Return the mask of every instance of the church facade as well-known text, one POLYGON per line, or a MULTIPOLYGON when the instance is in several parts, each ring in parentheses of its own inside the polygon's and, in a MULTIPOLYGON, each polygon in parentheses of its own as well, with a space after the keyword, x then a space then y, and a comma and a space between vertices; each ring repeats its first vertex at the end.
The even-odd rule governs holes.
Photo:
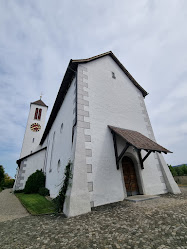
POLYGON ((43 131, 44 123, 40 123, 36 118, 36 109, 42 109, 40 119, 45 118, 47 107, 41 100, 31 103, 31 109, 24 139, 21 157, 18 161, 18 169, 14 189, 23 189, 28 176, 38 169, 42 169, 46 176, 46 186, 49 190, 52 198, 56 197, 63 183, 64 169, 70 160, 72 164, 72 183, 67 192, 64 208, 64 213, 68 216, 73 216, 89 212, 93 207, 123 200, 127 196, 139 194, 146 195, 154 195, 170 192, 176 194, 180 192, 161 153, 171 153, 167 149, 156 143, 154 135, 144 101, 147 92, 142 88, 111 51, 91 58, 80 60, 71 60, 68 66, 47 124, 43 131), (38 138, 35 149, 30 149, 33 141, 32 133, 37 133, 38 138), (36 132, 31 129, 41 129, 36 132))

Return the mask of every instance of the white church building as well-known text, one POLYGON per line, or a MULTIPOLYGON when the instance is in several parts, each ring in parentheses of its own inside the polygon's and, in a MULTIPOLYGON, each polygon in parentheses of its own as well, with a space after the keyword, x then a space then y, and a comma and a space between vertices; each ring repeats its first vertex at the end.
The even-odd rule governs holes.
POLYGON ((46 127, 45 122, 47 107, 41 99, 30 104, 30 111, 28 119, 20 158, 17 162, 18 167, 14 190, 22 190, 29 176, 38 169, 42 169, 46 176, 46 186, 50 191, 50 196, 53 198, 57 196, 63 183, 64 170, 70 159, 72 163, 72 182, 67 192, 64 207, 64 212, 68 217, 90 212, 92 207, 120 201, 130 195, 154 195, 163 194, 168 192, 176 194, 180 192, 161 153, 170 153, 170 151, 156 143, 153 131, 144 101, 147 93, 136 81, 111 51, 90 58, 70 61, 63 79, 46 127))

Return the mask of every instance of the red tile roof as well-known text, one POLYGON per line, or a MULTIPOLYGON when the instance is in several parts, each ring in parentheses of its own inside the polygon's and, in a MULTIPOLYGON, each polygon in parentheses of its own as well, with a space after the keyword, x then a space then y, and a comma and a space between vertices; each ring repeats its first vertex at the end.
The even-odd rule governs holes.
POLYGON ((117 134, 127 141, 129 144, 137 148, 138 149, 148 150, 167 153, 173 153, 150 139, 139 132, 131 130, 119 128, 117 127, 109 126, 110 129, 117 134))
POLYGON ((49 107, 40 99, 36 101, 31 103, 32 104, 34 104, 42 106, 49 107))

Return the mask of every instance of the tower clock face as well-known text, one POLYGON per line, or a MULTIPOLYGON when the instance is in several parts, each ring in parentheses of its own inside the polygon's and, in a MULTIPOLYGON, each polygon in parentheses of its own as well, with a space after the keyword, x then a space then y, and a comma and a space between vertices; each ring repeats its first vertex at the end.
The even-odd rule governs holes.
POLYGON ((40 124, 36 123, 32 123, 34 124, 31 124, 30 129, 34 132, 38 132, 41 128, 40 124))

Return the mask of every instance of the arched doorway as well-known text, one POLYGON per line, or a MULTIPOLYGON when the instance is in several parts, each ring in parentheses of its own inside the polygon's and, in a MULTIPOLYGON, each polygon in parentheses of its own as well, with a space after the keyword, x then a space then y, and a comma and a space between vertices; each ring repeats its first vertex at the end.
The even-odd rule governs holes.
POLYGON ((139 194, 139 189, 136 174, 134 164, 130 157, 125 156, 122 160, 122 166, 124 178, 125 185, 127 193, 127 196, 131 196, 139 194))

